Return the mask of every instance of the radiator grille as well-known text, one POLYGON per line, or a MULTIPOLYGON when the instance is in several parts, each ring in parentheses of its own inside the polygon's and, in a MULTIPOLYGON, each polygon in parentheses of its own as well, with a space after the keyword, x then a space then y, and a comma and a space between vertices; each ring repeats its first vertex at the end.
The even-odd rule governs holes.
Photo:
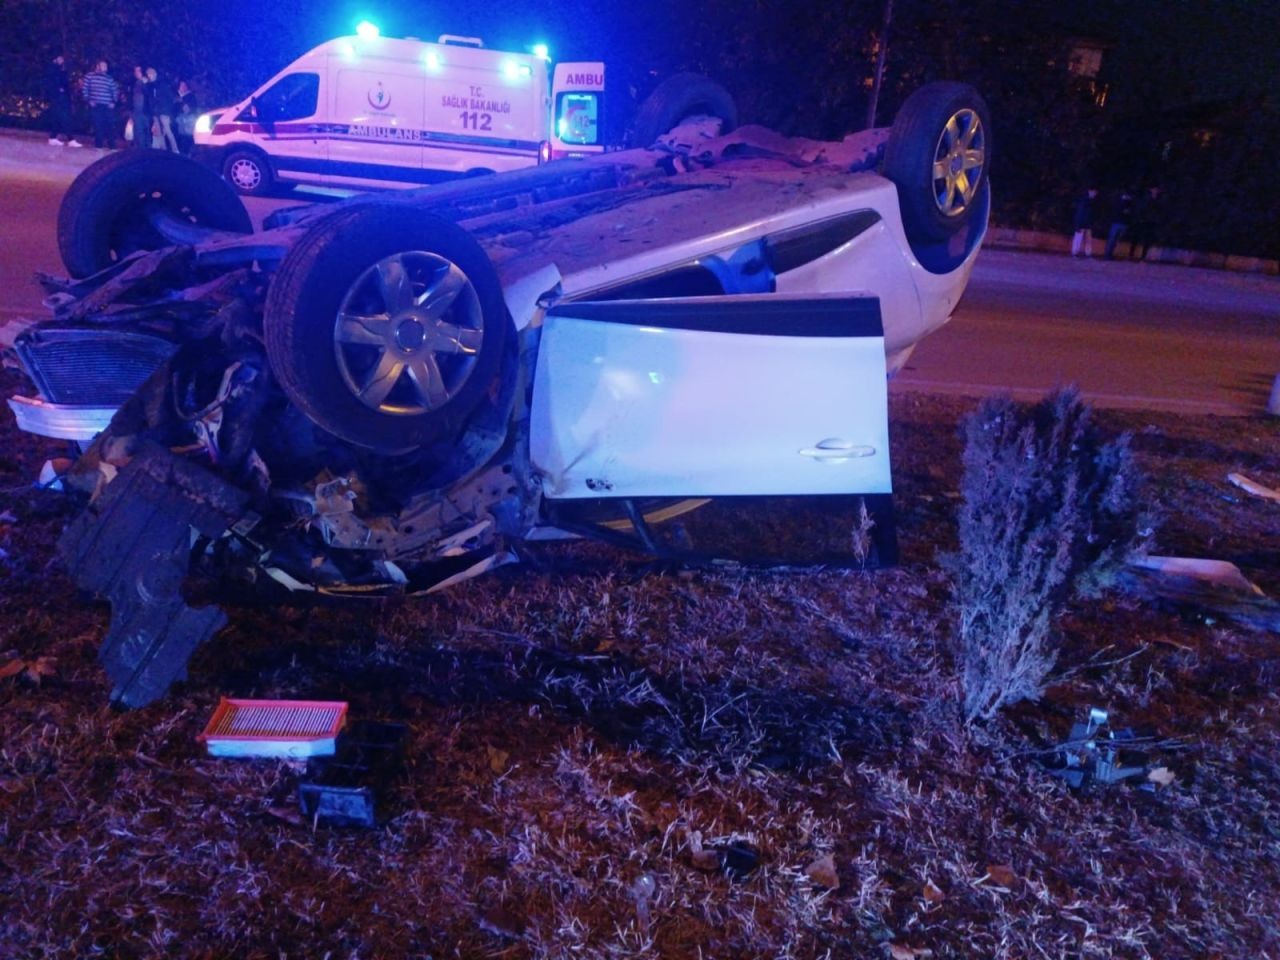
POLYGON ((161 337, 144 333, 94 328, 54 328, 42 327, 18 337, 15 349, 24 366, 44 398, 54 403, 101 406, 118 406, 130 397, 154 371, 177 350, 177 345, 161 337))

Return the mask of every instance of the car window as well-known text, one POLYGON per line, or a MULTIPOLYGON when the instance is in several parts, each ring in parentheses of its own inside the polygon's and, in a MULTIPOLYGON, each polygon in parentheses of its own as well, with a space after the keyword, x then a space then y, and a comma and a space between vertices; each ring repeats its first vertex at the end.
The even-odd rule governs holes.
POLYGON ((630 300, 681 297, 716 296, 725 294, 724 286, 714 273, 704 267, 692 264, 679 267, 666 272, 638 279, 593 293, 589 298, 594 301, 630 300))
POLYGON ((882 218, 875 210, 856 211, 773 234, 766 239, 767 258, 774 272, 780 274, 797 268, 833 252, 879 222, 882 218))
POLYGON ((246 118, 272 123, 306 118, 315 115, 318 101, 319 77, 318 73, 293 73, 280 78, 276 83, 255 97, 245 112, 250 116, 246 118))

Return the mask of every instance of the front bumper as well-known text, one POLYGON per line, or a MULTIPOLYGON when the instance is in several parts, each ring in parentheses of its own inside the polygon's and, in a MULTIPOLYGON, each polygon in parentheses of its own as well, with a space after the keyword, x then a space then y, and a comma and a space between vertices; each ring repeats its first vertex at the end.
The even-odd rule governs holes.
POLYGON ((16 396, 8 399, 8 403, 15 416, 19 429, 40 436, 87 443, 92 440, 108 426, 116 410, 115 406, 95 406, 52 403, 38 398, 16 396))

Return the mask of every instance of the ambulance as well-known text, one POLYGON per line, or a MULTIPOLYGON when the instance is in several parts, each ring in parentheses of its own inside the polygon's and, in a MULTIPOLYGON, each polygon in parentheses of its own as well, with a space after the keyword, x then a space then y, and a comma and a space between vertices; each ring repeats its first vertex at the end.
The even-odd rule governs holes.
POLYGON ((362 23, 356 35, 335 38, 300 56, 239 104, 200 115, 194 132, 199 157, 214 166, 241 194, 266 194, 276 187, 301 183, 360 189, 408 187, 526 167, 560 157, 589 155, 603 151, 604 64, 599 62, 551 63, 542 44, 522 53, 489 49, 477 38, 443 35, 435 42, 382 36, 372 24, 362 23))

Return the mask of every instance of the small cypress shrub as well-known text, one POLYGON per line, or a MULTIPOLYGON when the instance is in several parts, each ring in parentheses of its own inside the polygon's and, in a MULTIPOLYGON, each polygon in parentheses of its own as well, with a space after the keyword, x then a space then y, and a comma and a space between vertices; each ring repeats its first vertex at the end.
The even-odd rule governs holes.
POLYGON ((1008 396, 988 398, 966 422, 959 527, 959 551, 943 559, 952 577, 959 620, 956 650, 966 722, 987 720, 1005 705, 1038 697, 1057 656, 1055 621, 1072 594, 1095 596, 1112 585, 1124 565, 1140 547, 1147 520, 1138 495, 1138 477, 1127 435, 1104 443, 1076 389, 1063 387, 1029 409, 1016 407, 1008 396))

